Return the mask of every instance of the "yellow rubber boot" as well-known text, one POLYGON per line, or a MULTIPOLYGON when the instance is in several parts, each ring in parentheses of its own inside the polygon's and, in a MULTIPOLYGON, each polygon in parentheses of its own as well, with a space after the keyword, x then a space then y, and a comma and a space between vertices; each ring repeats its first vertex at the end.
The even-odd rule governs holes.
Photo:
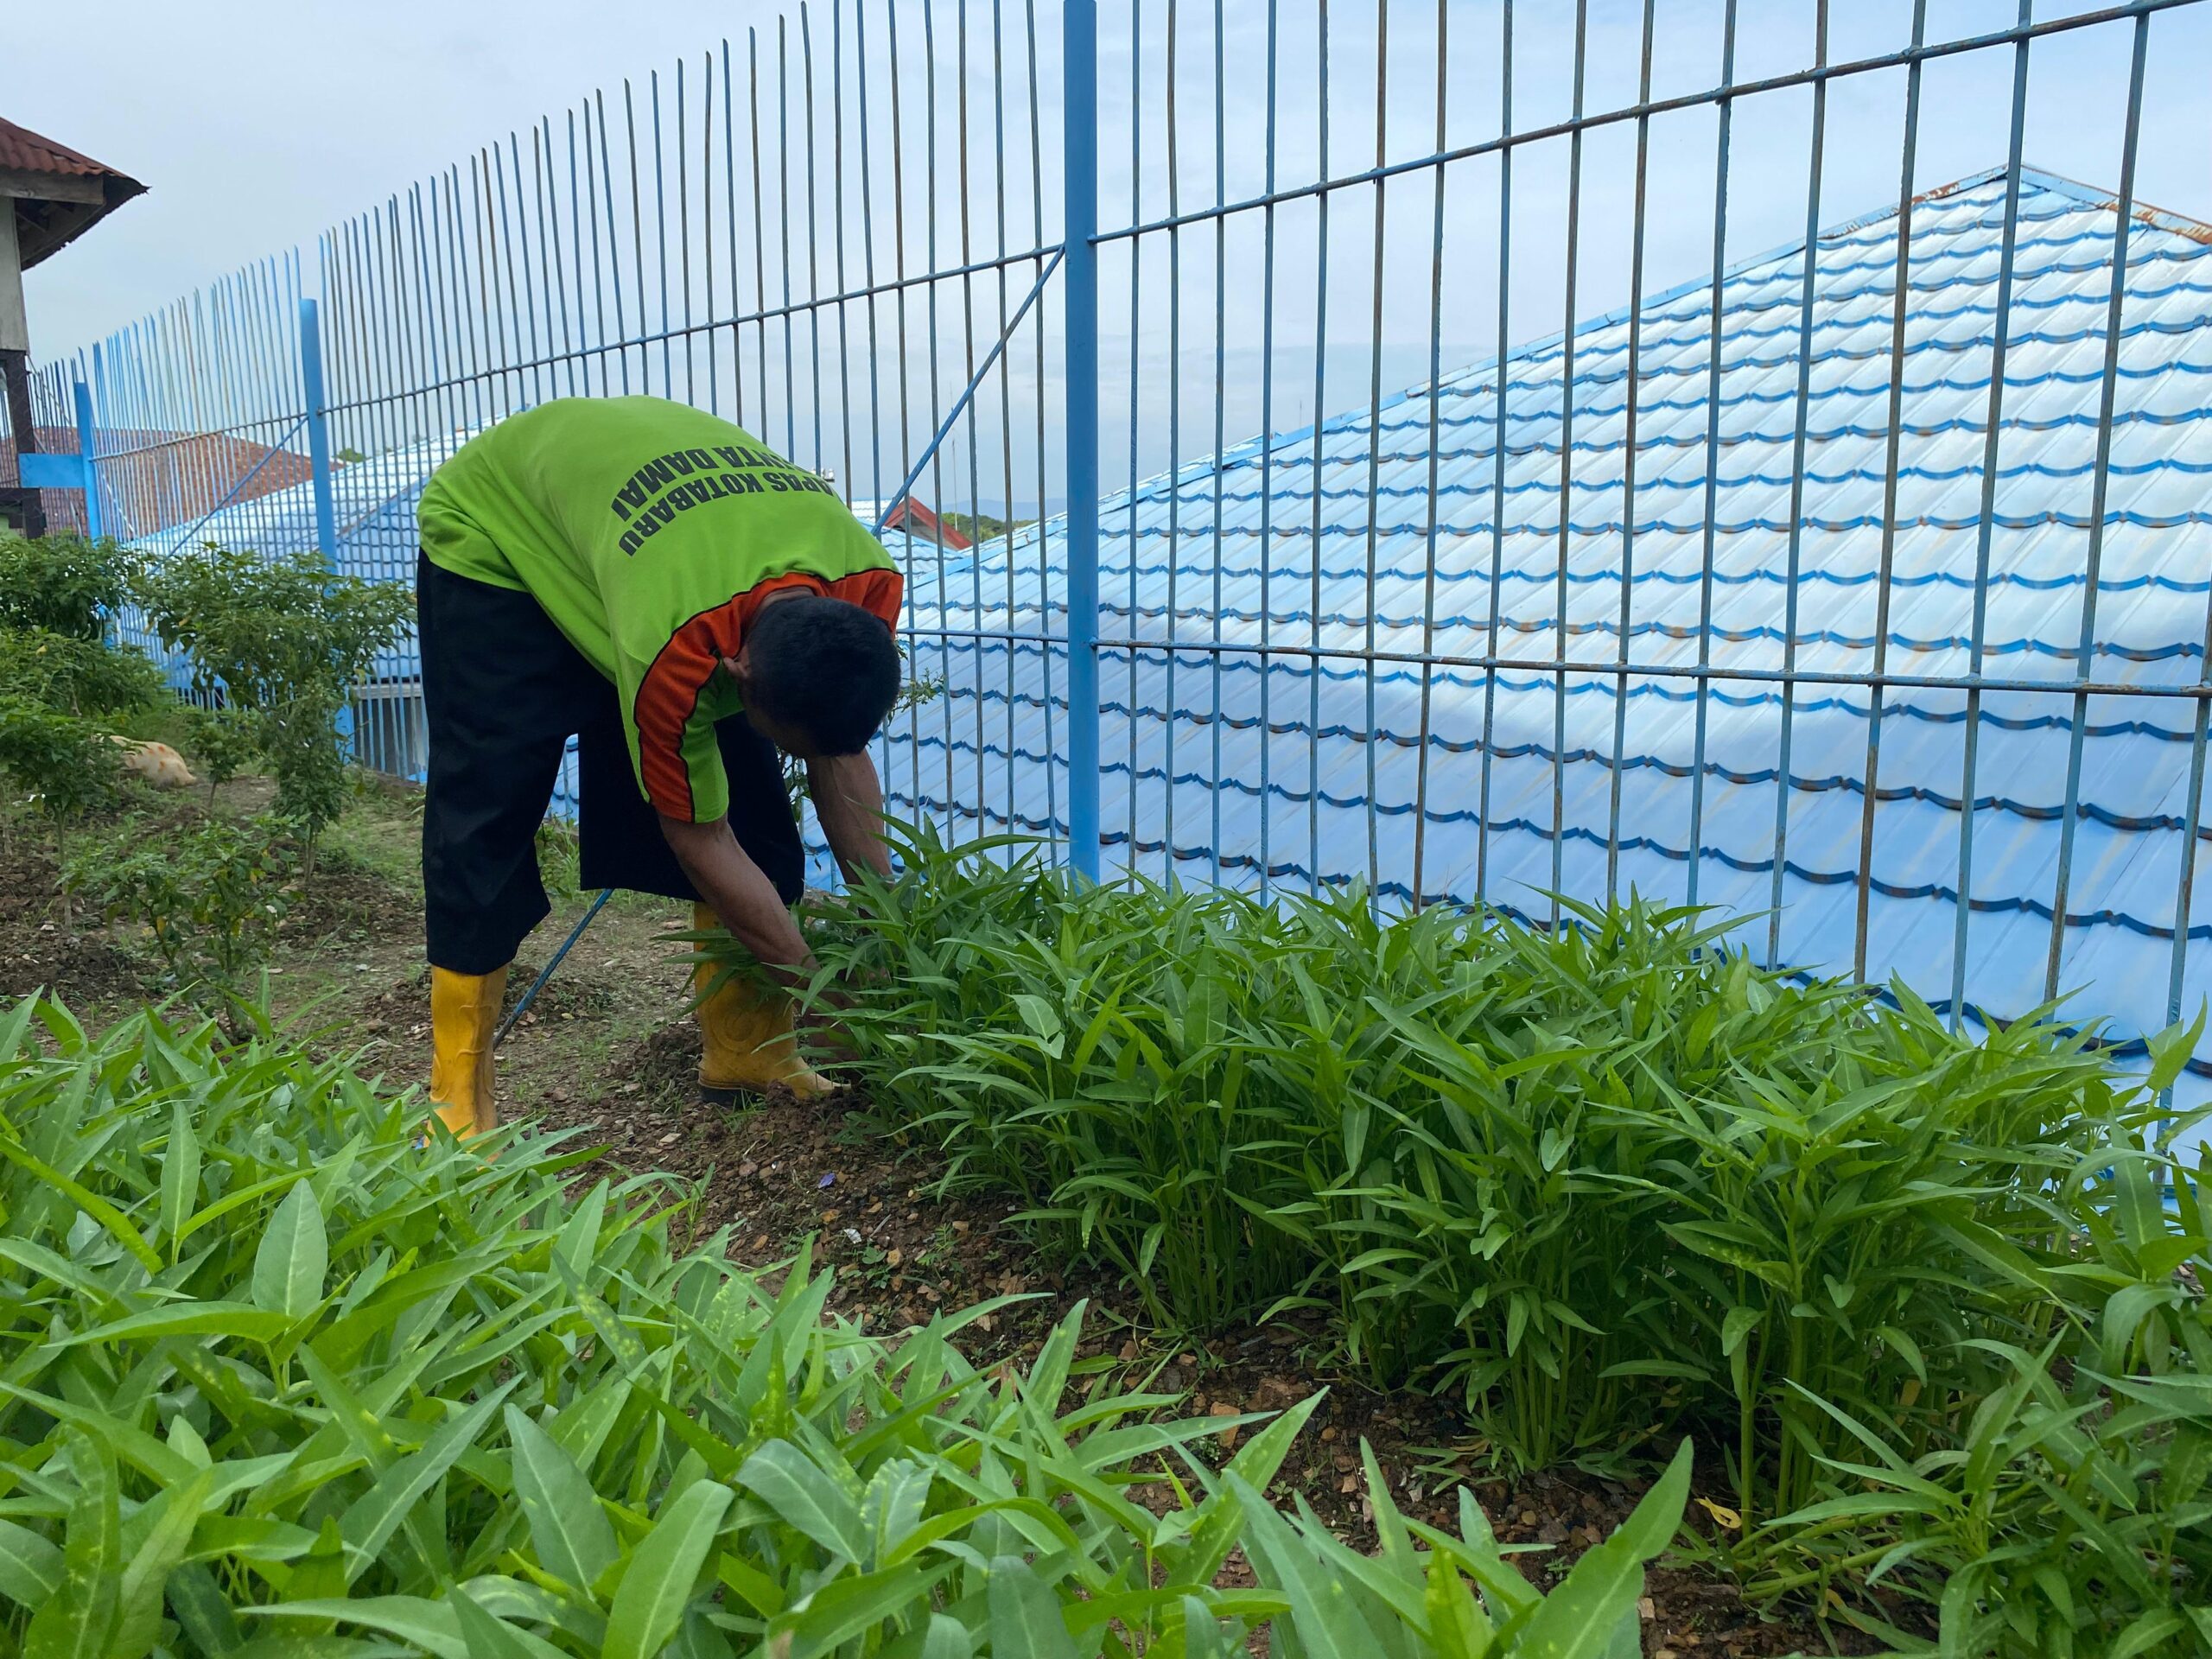
MULTIPOLYGON (((702 1033, 702 1087, 709 1090, 758 1093, 779 1086, 804 1099, 830 1093, 835 1085, 805 1065, 798 1054, 789 998, 743 978, 733 978, 702 1002, 695 1012, 702 1033)), ((693 969, 694 995, 704 995, 715 970, 710 963, 702 963, 693 969)), ((694 930, 703 931, 720 925, 710 906, 695 904, 694 930)))
POLYGON ((498 1125, 493 1041, 509 974, 505 966, 486 976, 470 976, 434 967, 431 971, 431 1016, 434 1051, 430 1096, 435 1116, 459 1139, 491 1132, 498 1125))

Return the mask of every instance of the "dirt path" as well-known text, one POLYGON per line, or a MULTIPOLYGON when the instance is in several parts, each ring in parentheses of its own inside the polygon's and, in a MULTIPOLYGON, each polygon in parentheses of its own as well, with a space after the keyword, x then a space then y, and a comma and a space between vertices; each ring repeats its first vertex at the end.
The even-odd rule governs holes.
MULTIPOLYGON (((1301 1493, 1344 1537, 1370 1536, 1357 1448, 1372 1443, 1402 1509, 1433 1524, 1456 1526, 1454 1487, 1468 1480, 1504 1541, 1548 1547, 1517 1562, 1535 1580, 1560 1571, 1633 1506, 1636 1485, 1578 1474, 1484 1479, 1484 1446, 1452 1408, 1424 1394, 1381 1394, 1327 1368, 1319 1332, 1290 1320, 1201 1341, 1147 1328, 1111 1278, 1050 1271, 1007 1221, 1007 1210, 972 1196, 933 1197, 940 1169, 929 1147, 872 1124, 865 1101, 849 1092, 810 1104, 778 1098, 738 1111, 697 1099, 698 1030, 687 1016, 686 948, 664 935, 689 925, 688 906, 620 894, 597 918, 497 1056, 503 1109, 597 1146, 613 1172, 669 1173, 691 1187, 698 1236, 727 1229, 736 1260, 766 1268, 806 1247, 839 1274, 831 1307, 882 1332, 1000 1298, 962 1339, 979 1365, 1022 1357, 1080 1300, 1089 1304, 1075 1386, 1094 1392, 1113 1385, 1184 1393, 1196 1415, 1281 1408, 1325 1383, 1329 1390, 1275 1487, 1281 1499, 1301 1493)), ((427 1083, 429 1046, 412 792, 393 788, 368 793, 331 834, 315 887, 286 918, 270 966, 271 1005, 292 1030, 397 1086, 427 1083)), ((17 834, 0 854, 0 996, 52 988, 92 1027, 162 994, 157 963, 128 931, 72 926, 54 896, 54 858, 40 838, 17 834)), ((1713 1573, 1669 1567, 1654 1573, 1643 1629, 1646 1654, 1741 1656, 1874 1649, 1846 1632, 1760 1619, 1713 1573)), ((508 996, 517 998, 585 910, 590 895, 567 892, 518 955, 508 996)), ((226 790, 220 810, 250 812, 266 801, 265 785, 245 779, 226 790)), ((166 813, 200 810, 170 800, 166 813)))

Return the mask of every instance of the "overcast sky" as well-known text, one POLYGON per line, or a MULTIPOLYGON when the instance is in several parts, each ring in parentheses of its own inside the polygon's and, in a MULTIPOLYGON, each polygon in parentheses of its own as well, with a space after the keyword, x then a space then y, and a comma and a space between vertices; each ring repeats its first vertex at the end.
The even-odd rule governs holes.
POLYGON ((72 347, 99 337, 251 258, 311 239, 327 226, 518 125, 627 73, 641 73, 776 13, 766 0, 661 0, 618 6, 571 0, 81 0, 78 4, 11 4, 0 25, 0 54, 10 61, 0 113, 143 181, 150 193, 27 278, 35 346, 72 347))
MULTIPOLYGON (((29 276, 34 349, 45 357, 86 344, 262 254, 312 246, 317 233, 520 129, 525 165, 533 120, 574 109, 595 89, 644 78, 688 54, 696 121, 702 53, 732 39, 743 99, 746 29, 762 30, 765 98, 772 101, 778 6, 768 0, 664 0, 620 8, 563 0, 385 0, 342 6, 260 0, 86 0, 12 9, 0 37, 10 67, 0 112, 145 181, 150 193, 29 276)), ((1274 427, 1297 426, 1313 413, 1314 334, 1324 335, 1324 412, 1365 400, 1379 325, 1382 383, 1394 390, 1425 376, 1432 349, 1447 369, 1486 359, 1498 347, 1498 163, 1488 156, 1452 168, 1445 204, 1445 314, 1432 343, 1433 175, 1414 175, 1390 187, 1381 296, 1374 286, 1374 192, 1334 197, 1328 311, 1316 326, 1318 229, 1310 201, 1279 213, 1274 427)), ((1182 316, 1167 316, 1167 239, 1147 238, 1144 311, 1131 318, 1127 242, 1102 256, 1103 382, 1109 444, 1135 430, 1143 467, 1165 456, 1167 370, 1180 364, 1185 458, 1212 448, 1216 284, 1211 228, 1181 238, 1182 316)), ((1342 175, 1374 162, 1377 103, 1388 107, 1387 156, 1417 156, 1435 143, 1438 0, 1387 0, 1390 42, 1378 92, 1377 0, 1336 0, 1332 8, 1329 172, 1342 175)), ((1145 0, 1138 29, 1120 0, 1102 0, 1101 213, 1108 224, 1166 213, 1165 0, 1145 0), (1140 111, 1143 149, 1133 155, 1131 108, 1140 111)), ((2109 25, 2040 44, 2033 53, 2024 151, 2029 163, 2109 189, 2118 179, 2130 28, 2109 25)), ((2212 216, 2212 119, 2197 97, 2212 68, 2212 5, 2190 5, 2154 21, 2137 197, 2190 215, 2212 216)), ((1726 257, 1732 261, 1794 239, 1804 221, 1812 96, 1803 87, 1738 102, 1732 137, 1726 257)), ((1712 268, 1716 116, 1709 105, 1652 121, 1646 223, 1647 293, 1694 281, 1712 268)), ((1930 187, 2005 160, 2012 55, 2009 48, 1939 60, 1928 67, 1916 184, 1930 187)), ((1507 342, 1553 334, 1562 325, 1567 146, 1559 140, 1516 152, 1507 342)), ((1904 74, 1891 71, 1838 83, 1829 99, 1820 219, 1831 224, 1895 203, 1904 74)), ((901 0, 910 183, 918 179, 914 59, 927 22, 940 58, 941 262, 957 263, 952 152, 957 19, 969 17, 973 153, 988 156, 990 0, 901 0)), ((1577 315, 1588 318, 1627 299, 1636 127, 1624 123, 1586 141, 1577 315)), ((1264 188, 1268 5, 1224 0, 1223 174, 1231 198, 1264 188)), ((1222 427, 1231 440, 1256 427, 1262 347, 1260 215, 1239 215, 1224 245, 1222 427)), ((1500 0, 1447 0, 1447 145, 1478 141, 1498 130, 1500 0)), ((1276 182, 1313 178, 1320 167, 1315 0, 1279 0, 1276 182)), ((1214 191, 1214 7, 1179 0, 1178 205, 1187 212, 1214 191)), ((1515 125, 1524 131, 1568 114, 1574 55, 1570 0, 1521 0, 1515 11, 1515 125)), ((1697 92, 1719 81, 1724 0, 1658 0, 1654 95, 1697 92)), ((1589 0, 1586 109, 1618 108, 1636 97, 1642 6, 1637 0, 1589 0)), ((1739 0, 1737 80, 1798 69, 1810 59, 1815 0, 1739 0)), ((1909 39, 1911 0, 1830 0, 1832 62, 1895 50, 1909 39)), ((1058 0, 1037 0, 1046 233, 1058 221, 1058 0)), ((1019 45, 1010 48, 1009 248, 1034 235, 1019 45)), ((2018 0, 1929 0, 1929 37, 1948 39, 2009 24, 2018 0)), ((785 393, 772 346, 765 362, 780 423, 801 430, 835 394, 785 393)), ((883 0, 866 0, 879 70, 869 102, 883 130, 883 0)), ((811 9, 817 59, 826 58, 830 4, 811 9)), ((1013 42, 1030 0, 996 0, 1013 42)), ((910 201, 907 241, 918 251, 929 227, 910 201)), ((2038 19, 2093 6, 2037 0, 2038 19)), ((908 424, 927 436, 927 400, 908 424)), ((996 201, 973 204, 986 228, 996 201)))

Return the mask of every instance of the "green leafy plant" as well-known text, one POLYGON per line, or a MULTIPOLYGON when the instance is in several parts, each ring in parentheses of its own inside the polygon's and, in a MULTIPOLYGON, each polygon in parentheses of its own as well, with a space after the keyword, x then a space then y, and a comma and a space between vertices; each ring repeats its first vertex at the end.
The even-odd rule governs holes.
POLYGON ((179 743, 208 786, 208 799, 212 805, 221 785, 232 779, 252 762, 258 749, 253 719, 247 711, 226 704, 213 707, 184 702, 177 706, 176 722, 179 743))
POLYGON ((345 718, 353 688, 368 675, 377 654, 397 639, 412 616, 412 597, 404 587, 336 575, 313 552, 274 557, 210 545, 156 563, 137 579, 136 595, 165 646, 188 653, 195 690, 250 713, 257 744, 277 783, 277 810, 302 825, 310 854, 322 827, 338 817, 346 799, 345 718))
POLYGON ((60 532, 33 538, 0 529, 0 630, 41 631, 94 643, 103 637, 108 615, 128 597, 139 562, 137 556, 113 542, 60 532))
POLYGON ((0 531, 0 770, 48 819, 68 820, 113 807, 123 795, 122 753, 107 738, 118 727, 158 708, 165 699, 159 670, 136 651, 109 646, 104 639, 107 615, 125 594, 134 561, 114 543, 63 535, 31 539, 0 531))
POLYGON ((163 707, 170 699, 160 669, 136 650, 40 628, 0 630, 0 695, 18 697, 63 714, 121 722, 163 707))
POLYGON ((571 896, 579 889, 581 880, 581 842, 575 821, 549 814, 541 823, 536 834, 536 853, 541 880, 550 893, 571 896))
POLYGON ((1846 1437, 1803 1395, 1872 1409, 1911 1436, 1928 1433, 1999 1380, 1967 1338, 2032 1340, 2047 1317, 2031 1287, 1990 1265, 2000 1252, 2044 1249, 2053 1224, 2042 1191, 2087 1149, 2156 1116, 2151 1098, 2079 1039, 2030 1020, 1980 1042, 1958 1037, 1906 993, 1890 1008, 1846 986, 1797 983, 1757 969, 1694 913, 1637 904, 1582 910, 1557 939, 1503 919, 1437 909, 1385 922, 1357 893, 1268 905, 1233 893, 1081 885, 1020 851, 1007 864, 921 842, 906 849, 907 878, 865 886, 853 906, 816 921, 821 960, 861 993, 844 1020, 880 1109, 941 1140, 954 1179, 1009 1191, 1058 1249, 1120 1268, 1161 1322, 1212 1326, 1300 1303, 1331 1312, 1350 1356, 1386 1383, 1414 1377, 1461 1394, 1503 1454, 1526 1465, 1619 1454, 1675 1421, 1726 1423, 1741 1512, 1763 1517, 1802 1505, 1846 1437))
MULTIPOLYGON (((2063 1301, 2056 1331, 2035 1348, 1979 1339, 1999 1380, 1951 1431, 1921 1446, 1826 1402, 1806 1401, 1848 1431, 1852 1453, 1828 1460, 1827 1495, 1766 1528, 1752 1587, 1765 1593, 1887 1584, 1933 1606, 1942 1651, 2021 1659, 2081 1655, 2201 1656, 2212 1641, 2212 1325, 2199 1288, 2212 1264, 2212 1202, 2202 1156, 2195 1168, 2141 1136, 2087 1158, 2053 1185, 2049 1202, 2074 1247, 2042 1280, 2063 1301)), ((1924 1644, 1862 1611, 1858 1621, 1910 1652, 1924 1644)))
POLYGON ((219 1653, 685 1656, 1232 1654, 1262 1624, 1284 1654, 1343 1653, 1359 1637, 1385 1654, 1600 1659, 1632 1651, 1641 1564, 1675 1533, 1687 1484, 1687 1450, 1616 1539, 1592 1552, 1548 1599, 1518 1576, 1465 1497, 1458 1535, 1399 1517, 1370 1458, 1383 1555, 1371 1561, 1334 1541, 1309 1512, 1281 1517, 1263 1497, 1306 1415, 1174 1421, 1172 1396, 1077 1393, 1077 1319, 1061 1324, 1026 1371, 977 1374, 953 1340, 971 1310, 887 1343, 825 1312, 831 1283, 802 1255, 765 1281, 730 1263, 718 1238, 684 1250, 682 1196, 656 1179, 569 1189, 590 1151, 505 1132, 493 1161, 443 1139, 419 1147, 420 1101, 379 1093, 338 1060, 314 1063, 259 1029, 239 1047, 144 1014, 93 1041, 56 1007, 24 1002, 0 1020, 0 1471, 11 1495, 0 1522, 0 1635, 22 1652, 191 1658, 219 1653), (1253 1431, 1218 1469, 1196 1449, 1230 1423, 1253 1431), (1241 1542, 1261 1585, 1227 1590, 1215 1581, 1241 1542), (1166 1475, 1167 1502, 1147 1508, 1128 1489, 1166 1475))
MULTIPOLYGON (((1325 1314, 1346 1357, 1385 1384, 1414 1380, 1459 1395, 1505 1464, 1633 1460, 1667 1431, 1692 1427, 1725 1446, 1735 1508, 1713 1510, 1722 1556, 1758 1593, 1835 1592, 1870 1618, 1863 1577, 1893 1548, 1890 1572, 1917 1594, 1939 1580, 1916 1552, 2003 1586, 2005 1556, 1989 1534, 1939 1541, 1876 1517, 1863 1465, 1872 1444, 1953 1506, 1968 1440, 2017 1417, 2027 1357, 2045 1355, 2052 1378, 2123 1376, 2122 1360, 2080 1344, 2101 1316, 2076 1294, 2087 1274, 2106 1295, 2195 1306, 2199 1277, 2173 1279, 2197 1243, 2163 1240, 2122 1284, 2082 1255, 2131 1205, 2088 1178, 2161 1134, 2158 1097, 2194 1039, 2168 1033, 2148 1077, 2120 1075, 2088 1035, 2033 1017, 1980 1038, 1961 1037, 1899 986, 1890 1007, 1847 985, 1797 982, 1756 967, 1694 912, 1641 904, 1579 908, 1556 938, 1496 918, 1441 910, 1382 920, 1358 893, 1268 905, 1230 893, 1077 882, 1011 840, 953 853, 923 834, 904 849, 905 875, 807 918, 819 960, 852 997, 838 1015, 879 1113, 942 1144, 951 1182, 1012 1195, 1046 1249, 1118 1268, 1168 1327, 1240 1322, 1297 1306, 1325 1314)), ((2112 1456, 2152 1459, 2172 1427, 2122 1414, 2112 1456)), ((2082 1549, 2051 1516, 2013 1505, 2020 1548, 2082 1549)), ((2192 1379, 2202 1356, 2171 1340, 2192 1379)))
POLYGON ((79 845, 63 863, 64 890, 83 898, 104 919, 124 918, 147 927, 174 982, 185 990, 213 994, 226 1008, 266 959, 275 929, 289 906, 290 885, 300 869, 301 854, 294 827, 281 820, 261 817, 244 822, 211 816, 151 836, 134 820, 111 836, 79 845))
POLYGON ((123 753, 99 722, 55 709, 41 702, 21 696, 0 693, 0 770, 21 791, 38 813, 50 820, 77 819, 119 804, 124 786, 123 753))

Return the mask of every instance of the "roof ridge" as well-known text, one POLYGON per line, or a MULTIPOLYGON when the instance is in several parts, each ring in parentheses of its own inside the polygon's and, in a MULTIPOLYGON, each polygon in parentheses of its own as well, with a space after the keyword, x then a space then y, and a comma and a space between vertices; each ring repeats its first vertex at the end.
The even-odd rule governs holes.
MULTIPOLYGON (((1516 344, 1500 357, 1496 354, 1405 388, 1383 406, 1425 394, 1433 389, 1494 371, 1500 363, 1523 360, 1560 345, 1570 333, 1580 336, 1628 321, 1634 316, 1710 287, 1714 280, 1710 272, 1643 296, 1640 302, 1579 321, 1571 331, 1559 330, 1516 344)), ((2024 163, 2019 169, 2023 186, 2094 208, 2117 210, 2116 195, 2024 163)), ((2212 225, 2136 201, 2131 205, 2134 219, 2212 246, 2212 225)), ((1974 172, 1912 196, 1913 206, 1948 200, 2007 176, 2008 167, 2000 165, 1974 172)), ((1806 241, 1802 236, 1726 264, 1719 274, 1723 284, 1802 251, 1806 241)), ((1822 244, 1897 217, 1899 207, 1895 205, 1823 226, 1814 240, 1822 244)), ((1289 436, 1310 435, 1310 427, 1289 436)))
MULTIPOLYGON (((2050 194, 2067 197, 2083 206, 2101 209, 2117 209, 2117 194, 2023 162, 2019 170, 2022 182, 2050 194)), ((2212 243, 2212 225, 2136 199, 2131 202, 2132 216, 2143 222, 2202 242, 2212 243)), ((2001 163, 1917 194, 1911 198, 1914 206, 1946 200, 2005 177, 2008 168, 2001 163)), ((1898 207, 1891 205, 1821 229, 1819 239, 1826 240, 1897 217, 1898 207)), ((1802 246, 1802 238, 1773 251, 1776 256, 1802 246)))

